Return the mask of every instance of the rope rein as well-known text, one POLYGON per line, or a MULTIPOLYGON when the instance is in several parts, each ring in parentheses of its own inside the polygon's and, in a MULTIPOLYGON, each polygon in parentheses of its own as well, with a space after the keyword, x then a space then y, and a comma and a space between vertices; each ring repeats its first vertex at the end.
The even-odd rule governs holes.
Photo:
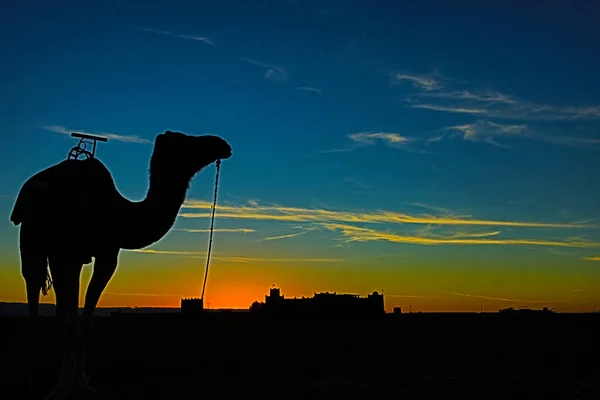
POLYGON ((211 254, 214 229, 215 214, 217 198, 217 194, 219 179, 221 161, 219 158, 216 162, 216 175, 215 182, 214 197, 212 209, 212 213, 210 229, 209 238, 209 243, 206 263, 204 280, 202 290, 201 300, 203 301, 207 279, 209 267, 210 258, 211 254))

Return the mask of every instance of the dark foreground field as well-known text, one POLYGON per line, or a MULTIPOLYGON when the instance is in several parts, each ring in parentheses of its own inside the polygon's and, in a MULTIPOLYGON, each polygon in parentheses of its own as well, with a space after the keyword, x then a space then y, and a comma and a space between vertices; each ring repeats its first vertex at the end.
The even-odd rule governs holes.
MULTIPOLYGON (((276 399, 353 398, 370 399, 378 397, 410 399, 600 399, 600 315, 553 315, 525 318, 497 315, 441 315, 413 314, 395 318, 389 316, 378 321, 267 321, 254 318, 248 314, 215 314, 198 321, 185 321, 179 315, 97 318, 94 340, 88 359, 89 374, 105 399, 223 399, 249 398, 276 399)), ((1 399, 18 398, 12 383, 16 377, 17 359, 23 346, 24 318, 2 318, 0 322, 1 399)), ((59 365, 58 351, 53 348, 57 333, 54 318, 46 317, 38 336, 44 350, 38 356, 36 399, 50 390, 59 365)))

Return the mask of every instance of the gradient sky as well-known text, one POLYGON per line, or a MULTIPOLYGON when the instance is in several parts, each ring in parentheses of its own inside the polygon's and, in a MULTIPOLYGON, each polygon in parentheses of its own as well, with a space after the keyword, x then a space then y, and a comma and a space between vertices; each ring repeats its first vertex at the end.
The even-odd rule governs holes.
MULTIPOLYGON (((75 142, 67 134, 78 131, 108 135, 110 142, 99 144, 97 155, 110 169, 121 193, 134 201, 144 198, 148 185, 148 167, 154 136, 168 129, 193 134, 217 134, 232 143, 233 157, 223 163, 213 253, 206 298, 209 307, 247 307, 276 283, 286 296, 311 296, 316 290, 362 294, 384 289, 387 310, 397 305, 417 311, 491 311, 510 306, 550 307, 563 311, 597 311, 600 307, 600 79, 599 7, 591 2, 482 2, 304 1, 150 1, 114 0, 100 1, 7 2, 0 19, 2 63, 0 78, 0 215, 0 301, 26 301, 17 248, 18 230, 8 219, 21 184, 31 175, 64 159, 75 142)), ((195 178, 173 231, 148 250, 121 253, 119 269, 103 295, 99 306, 178 306, 181 297, 200 296, 215 169, 213 164, 195 178)), ((81 286, 86 287, 92 265, 84 267, 81 286)))

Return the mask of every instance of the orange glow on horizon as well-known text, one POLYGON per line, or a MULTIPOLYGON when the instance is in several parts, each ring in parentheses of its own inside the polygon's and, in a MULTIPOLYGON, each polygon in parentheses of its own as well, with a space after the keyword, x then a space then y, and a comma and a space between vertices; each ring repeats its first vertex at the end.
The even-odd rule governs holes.
MULTIPOLYGON (((431 259, 380 259, 364 260, 330 263, 290 262, 264 263, 252 261, 244 262, 229 262, 216 260, 211 264, 204 305, 210 309, 223 308, 248 309, 254 301, 263 301, 273 283, 280 288, 285 297, 311 297, 314 293, 324 291, 364 295, 384 289, 386 311, 391 312, 396 305, 402 307, 403 311, 444 312, 495 312, 501 308, 527 306, 531 308, 550 307, 562 312, 591 312, 600 310, 600 295, 596 289, 598 280, 587 270, 583 273, 573 273, 574 267, 565 268, 558 264, 546 264, 549 268, 537 268, 526 258, 512 264, 504 260, 472 257, 467 264, 457 252, 456 258, 446 257, 444 267, 432 254, 431 259)), ((102 296, 98 307, 179 307, 181 298, 200 297, 204 270, 198 260, 185 257, 130 253, 123 256, 118 269, 102 296)), ((26 302, 25 286, 16 256, 11 259, 0 259, 4 263, 15 267, 0 269, 0 302, 26 302)), ((84 303, 85 291, 93 270, 91 266, 85 266, 81 276, 80 306, 84 303)), ((48 296, 40 298, 43 303, 54 303, 54 290, 48 296)), ((588 268, 589 262, 582 260, 582 268, 588 268)))

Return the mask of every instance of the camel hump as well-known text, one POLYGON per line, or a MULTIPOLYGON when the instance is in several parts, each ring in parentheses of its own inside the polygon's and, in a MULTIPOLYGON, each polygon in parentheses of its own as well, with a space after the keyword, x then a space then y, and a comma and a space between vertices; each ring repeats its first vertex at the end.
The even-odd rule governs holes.
POLYGON ((112 183, 112 178, 108 170, 98 159, 89 159, 87 160, 66 160, 39 172, 28 179, 21 188, 17 197, 10 219, 13 224, 17 226, 27 219, 37 219, 52 212, 52 208, 78 195, 90 194, 90 189, 108 178, 112 183))

